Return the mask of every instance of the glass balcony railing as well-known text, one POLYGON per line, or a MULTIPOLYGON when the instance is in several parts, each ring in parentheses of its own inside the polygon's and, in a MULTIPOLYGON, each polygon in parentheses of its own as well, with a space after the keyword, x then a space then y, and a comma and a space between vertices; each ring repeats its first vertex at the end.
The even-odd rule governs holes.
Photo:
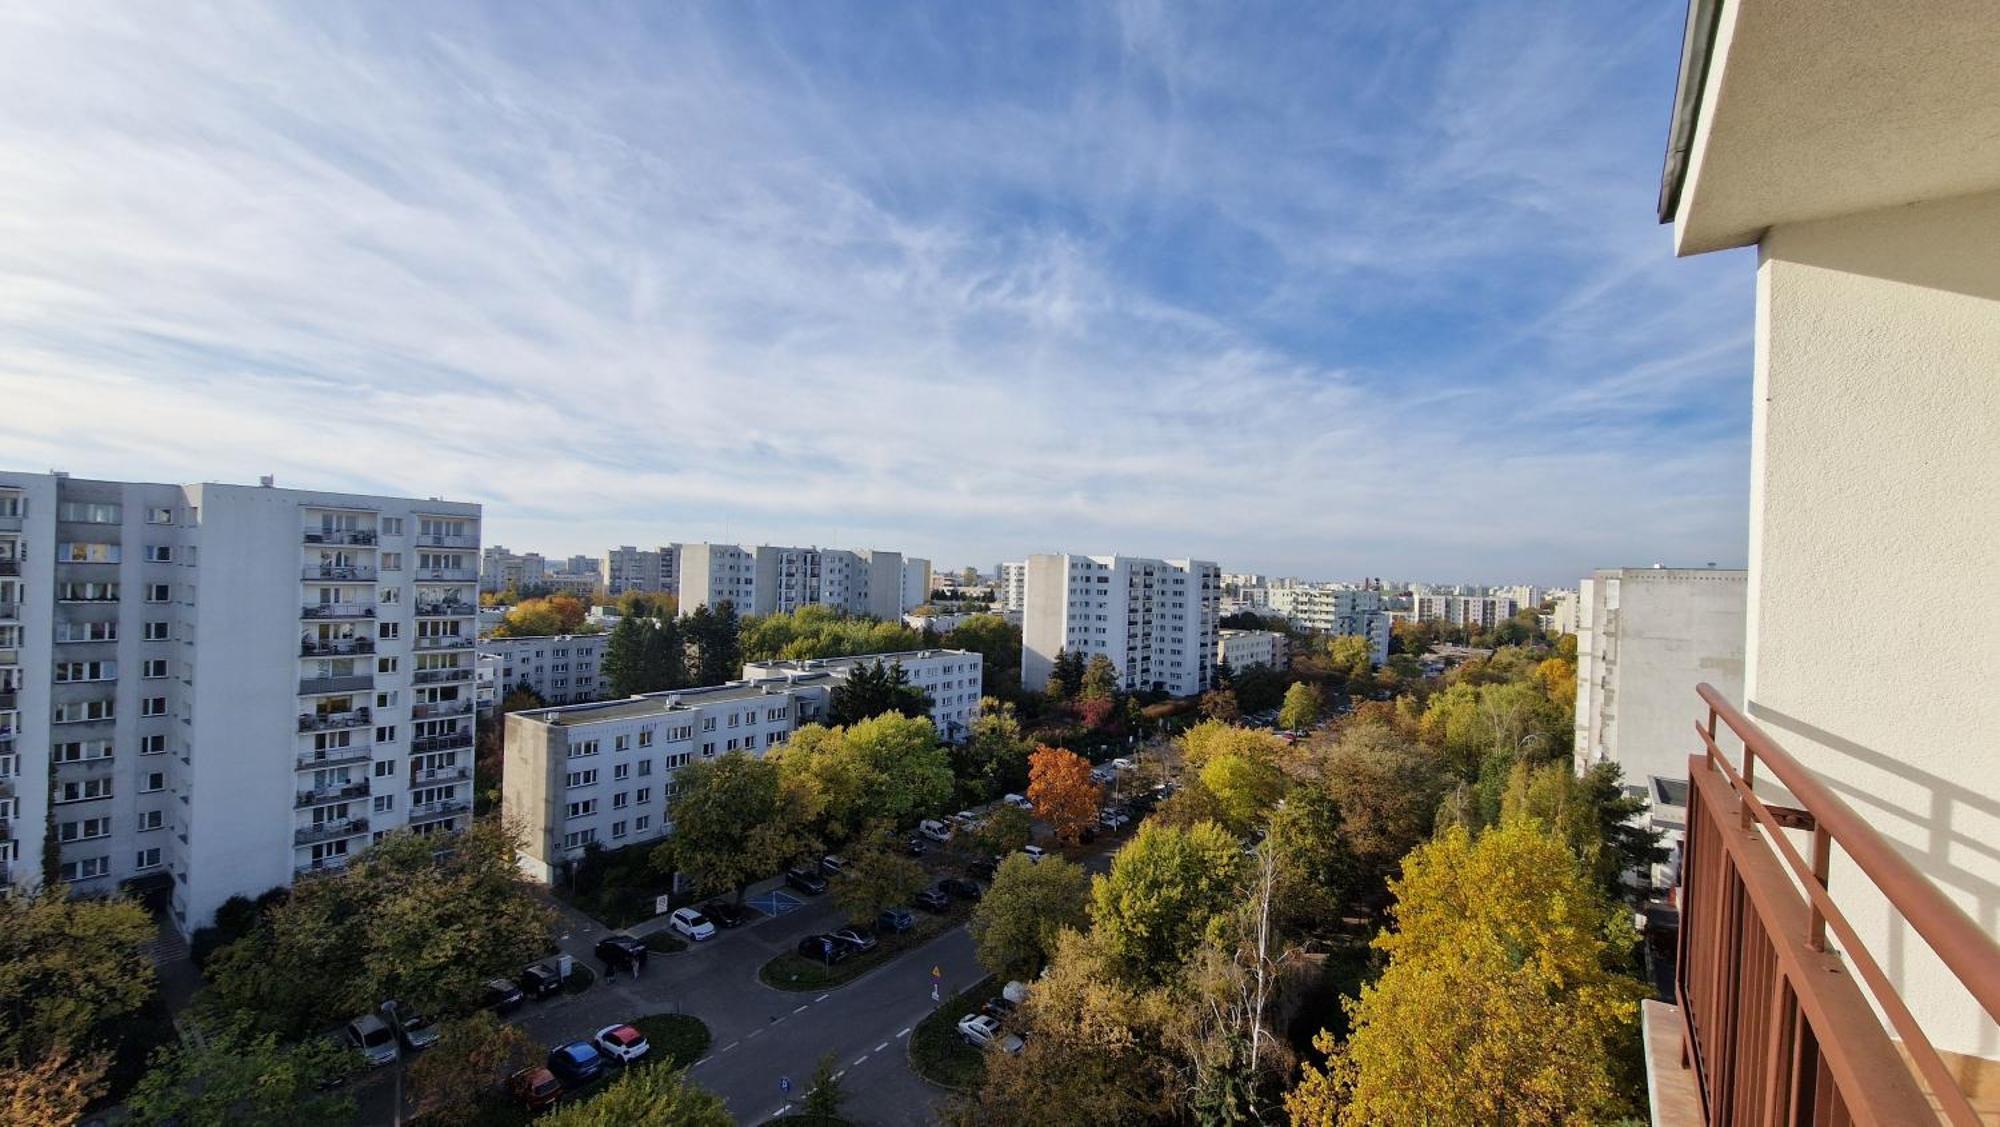
POLYGON ((309 826, 300 827, 295 830, 295 845, 305 845, 368 833, 370 821, 364 816, 317 823, 309 826))
POLYGON ((343 603, 319 603, 303 605, 301 617, 307 619, 358 619, 375 617, 376 609, 374 605, 343 603))

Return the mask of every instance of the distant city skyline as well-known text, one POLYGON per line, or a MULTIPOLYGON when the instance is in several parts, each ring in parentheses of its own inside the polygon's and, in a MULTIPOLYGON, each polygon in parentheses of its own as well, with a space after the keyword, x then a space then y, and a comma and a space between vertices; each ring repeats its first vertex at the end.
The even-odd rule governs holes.
POLYGON ((0 445, 10 469, 171 482, 205 479, 372 493, 435 492, 486 506, 485 541, 559 556, 656 539, 883 546, 954 567, 1053 551, 1210 558, 1233 570, 1570 584, 1594 567, 1745 562, 1748 525, 1751 251, 1676 262, 1652 211, 1683 13, 1570 3, 1530 21, 1483 5, 1167 10, 1136 3, 1098 7, 610 7, 577 13, 508 6, 416 10, 371 5, 11 11, 0 15, 0 124, 0 445))

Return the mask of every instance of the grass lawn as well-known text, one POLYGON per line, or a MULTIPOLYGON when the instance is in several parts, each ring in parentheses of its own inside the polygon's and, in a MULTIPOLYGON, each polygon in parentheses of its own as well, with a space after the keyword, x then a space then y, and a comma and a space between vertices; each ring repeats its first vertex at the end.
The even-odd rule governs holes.
POLYGON ((914 928, 899 934, 887 934, 871 928, 878 940, 877 948, 867 953, 852 956, 832 966, 788 952, 774 957, 759 970, 760 981, 776 989, 800 992, 817 991, 849 982, 902 953, 927 942, 963 922, 970 915, 971 903, 955 900, 949 912, 941 915, 918 911, 914 928))
POLYGON ((706 1054, 711 1042, 711 1033, 702 1019, 686 1014, 654 1014, 631 1022, 646 1038, 651 1048, 640 1063, 667 1061, 671 1067, 682 1068, 692 1064, 706 1054))
POLYGON ((917 1073, 926 1080, 959 1091, 970 1090, 978 1085, 984 1075, 984 1051, 965 1042, 955 1027, 960 1018, 977 1011, 988 1000, 1000 993, 1003 983, 992 977, 988 977, 948 999, 918 1025, 912 1033, 909 1051, 912 1064, 917 1073))

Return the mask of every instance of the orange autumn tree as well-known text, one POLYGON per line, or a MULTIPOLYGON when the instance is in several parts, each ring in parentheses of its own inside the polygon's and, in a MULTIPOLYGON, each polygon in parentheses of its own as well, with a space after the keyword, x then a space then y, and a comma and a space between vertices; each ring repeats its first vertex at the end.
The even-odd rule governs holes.
POLYGON ((1029 757, 1029 796, 1037 814, 1050 825, 1061 840, 1072 843, 1077 841, 1083 829, 1097 818, 1101 794, 1100 786, 1090 777, 1091 765, 1084 758, 1064 749, 1040 746, 1029 757))

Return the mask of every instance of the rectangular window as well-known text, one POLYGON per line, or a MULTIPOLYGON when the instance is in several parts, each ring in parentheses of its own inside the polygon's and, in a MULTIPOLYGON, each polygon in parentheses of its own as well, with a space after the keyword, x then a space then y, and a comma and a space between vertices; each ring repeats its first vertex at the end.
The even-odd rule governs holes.
POLYGON ((598 779, 598 772, 593 769, 589 770, 567 772, 565 779, 565 788, 579 788, 595 785, 598 779))
POLYGON ((54 665, 54 681, 59 684, 115 680, 117 674, 116 661, 87 661, 83 662, 59 662, 54 665))
POLYGON ((396 797, 392 794, 374 796, 372 802, 373 811, 379 813, 393 811, 396 797))
POLYGON ((146 679, 163 679, 169 675, 167 659, 146 659, 142 665, 142 677, 146 679))
POLYGON ((668 771, 686 765, 690 759, 689 753, 682 752, 668 755, 665 760, 665 766, 668 771))
POLYGON ((144 870, 159 867, 162 862, 162 850, 158 847, 150 847, 137 851, 135 858, 135 867, 140 870, 144 870))
POLYGON ((629 796, 627 792, 621 791, 613 795, 612 809, 616 810, 625 809, 628 804, 629 796))
POLYGON ((165 734, 156 733, 141 737, 139 748, 139 754, 144 755, 163 754, 167 750, 165 734))
POLYGON ((577 849, 595 841, 597 837, 595 828, 565 833, 564 844, 564 849, 577 849))
POLYGON ((572 819, 590 816, 596 813, 597 803, 595 799, 567 803, 566 817, 572 819))
POLYGON ((59 507, 58 519, 65 522, 83 523, 116 524, 122 520, 122 508, 118 503, 70 501, 62 503, 59 507))
POLYGON ((159 544, 145 546, 145 558, 147 562, 162 563, 168 563, 172 561, 172 546, 159 544))
POLYGON ((404 525, 403 517, 383 517, 380 521, 380 530, 382 535, 399 536, 403 535, 404 525))
POLYGON ((61 822, 58 827, 58 839, 64 843, 109 837, 111 830, 111 821, 109 817, 95 817, 72 822, 61 822))
POLYGON ((653 765, 651 760, 641 760, 638 764, 638 768, 637 773, 639 777, 646 777, 651 775, 653 765))
POLYGON ((375 728, 374 743, 394 743, 397 738, 397 727, 393 725, 386 725, 375 728))
POLYGON ((397 763, 392 760, 383 760, 374 762, 373 771, 375 777, 382 778, 394 777, 397 772, 397 763))
POLYGON ((378 657, 377 664, 377 674, 393 674, 399 671, 399 658, 392 656, 378 657))
POLYGON ((70 882, 99 878, 109 874, 108 858, 98 857, 81 859, 76 861, 66 862, 60 867, 60 876, 63 881, 70 882))
POLYGON ((148 621, 144 623, 143 634, 143 639, 147 641, 165 641, 170 639, 170 624, 165 621, 148 621))
POLYGON ((116 621, 100 622, 61 622, 56 625, 54 640, 58 643, 101 642, 117 641, 118 634, 116 621))
POLYGON ((650 829, 652 818, 648 815, 642 815, 634 820, 634 833, 645 833, 650 829))
POLYGON ((650 801, 652 796, 652 791, 650 787, 646 787, 637 789, 635 796, 635 803, 642 805, 650 801))
POLYGON ((383 552, 380 557, 381 561, 380 568, 384 571, 402 571, 402 552, 383 552))
POLYGON ((115 701, 111 699, 64 702, 55 706, 52 717, 54 724, 115 720, 115 701))
POLYGON ((630 749, 631 743, 631 736, 628 734, 620 734, 614 737, 614 751, 622 752, 630 749))
POLYGON ((164 716, 168 713, 167 698, 163 696, 141 698, 141 716, 164 716))
POLYGON ((164 827, 164 812, 159 810, 140 811, 137 828, 141 831, 159 830, 164 827))
POLYGON ((630 764, 620 763, 613 766, 613 777, 614 781, 623 781, 630 777, 630 764))
POLYGON ((166 785, 166 777, 165 772, 155 772, 143 773, 140 789, 142 793, 152 793, 163 791, 166 785))
POLYGON ((57 763, 67 763, 110 759, 113 755, 112 741, 107 739, 82 741, 67 741, 54 744, 52 748, 52 760, 57 763))
POLYGON ((171 602, 171 584, 157 583, 145 585, 145 602, 152 604, 165 604, 171 602))
POLYGON ((599 742, 595 740, 586 740, 578 743, 569 745, 567 749, 567 758, 573 758, 584 757, 597 754, 599 749, 599 742))
POLYGON ((112 781, 106 777, 102 779, 88 779, 61 783, 56 792, 55 801, 59 803, 67 803, 112 798, 112 781))
POLYGON ((120 588, 117 582, 100 582, 64 581, 57 586, 57 600, 65 602, 114 602, 120 599, 120 588))
POLYGON ((612 823, 610 835, 613 839, 621 839, 627 836, 627 821, 620 820, 612 823))
POLYGON ((397 640, 400 635, 400 622, 381 622, 377 624, 378 638, 382 640, 397 640))

